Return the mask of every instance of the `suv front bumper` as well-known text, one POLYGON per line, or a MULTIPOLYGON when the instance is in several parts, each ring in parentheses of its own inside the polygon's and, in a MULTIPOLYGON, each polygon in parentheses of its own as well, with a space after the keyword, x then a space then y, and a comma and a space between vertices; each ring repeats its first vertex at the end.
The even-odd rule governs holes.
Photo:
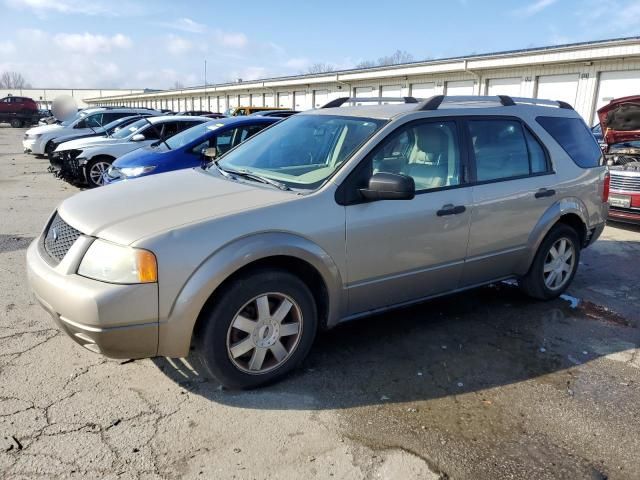
POLYGON ((43 239, 37 238, 29 247, 27 253, 27 269, 29 285, 37 300, 52 317, 57 326, 79 344, 92 351, 113 358, 142 358, 156 356, 158 343, 158 284, 117 285, 89 279, 73 273, 65 272, 65 260, 55 267, 46 262, 40 251, 39 244, 43 239))

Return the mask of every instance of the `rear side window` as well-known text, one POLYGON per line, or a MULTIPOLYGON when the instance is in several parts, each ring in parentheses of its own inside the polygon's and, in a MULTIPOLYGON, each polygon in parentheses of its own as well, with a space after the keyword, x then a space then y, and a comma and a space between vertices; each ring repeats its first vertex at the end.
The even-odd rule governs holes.
POLYGON ((468 122, 470 136, 472 144, 476 168, 476 180, 480 182, 527 176, 531 174, 543 173, 548 170, 546 155, 541 145, 519 121, 504 119, 497 119, 493 120, 472 120, 468 122))
POLYGON ((536 120, 555 140, 565 151, 574 162, 577 165, 583 168, 590 168, 600 166, 602 153, 599 146, 591 132, 583 121, 577 118, 551 117, 537 117, 536 120))

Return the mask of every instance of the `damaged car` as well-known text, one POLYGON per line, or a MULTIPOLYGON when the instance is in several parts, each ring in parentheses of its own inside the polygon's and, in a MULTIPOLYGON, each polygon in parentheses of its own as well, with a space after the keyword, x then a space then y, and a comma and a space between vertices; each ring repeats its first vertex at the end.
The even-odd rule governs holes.
POLYGON ((598 110, 598 115, 602 129, 604 142, 606 146, 604 150, 605 161, 610 172, 609 220, 640 224, 640 95, 614 99, 605 106, 598 110))

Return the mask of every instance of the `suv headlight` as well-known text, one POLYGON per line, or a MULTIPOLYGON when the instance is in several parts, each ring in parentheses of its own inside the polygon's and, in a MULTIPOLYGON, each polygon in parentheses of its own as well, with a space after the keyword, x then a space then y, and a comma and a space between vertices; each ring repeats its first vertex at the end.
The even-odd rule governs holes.
POLYGON ((150 172, 154 170, 157 166, 140 166, 138 167, 124 167, 119 169, 122 175, 126 177, 136 177, 150 172))
POLYGON ((155 255, 151 251, 111 243, 97 238, 91 245, 85 254, 78 269, 78 274, 93 279, 110 283, 125 284, 152 283, 157 281, 157 263, 155 255))

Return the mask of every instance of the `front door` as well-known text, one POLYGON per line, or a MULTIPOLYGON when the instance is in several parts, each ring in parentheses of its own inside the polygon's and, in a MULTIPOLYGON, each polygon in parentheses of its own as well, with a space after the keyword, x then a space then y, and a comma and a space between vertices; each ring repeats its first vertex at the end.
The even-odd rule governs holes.
POLYGON ((463 286, 470 286, 513 275, 527 252, 529 237, 546 210, 557 200, 559 193, 555 192, 556 177, 551 167, 549 157, 542 145, 527 127, 517 119, 505 118, 469 119, 467 123, 471 163, 475 165, 475 184, 472 190, 473 202, 468 253, 462 282, 463 286))
MULTIPOLYGON (((413 177, 416 185, 416 196, 411 200, 386 200, 346 205, 346 244, 349 308, 351 315, 419 299, 456 289, 459 283, 467 248, 470 218, 471 192, 464 179, 464 161, 460 146, 459 125, 454 121, 416 121, 401 127, 382 141, 353 173, 366 181, 375 172, 401 173, 413 177)), ((360 188, 367 185, 355 185, 360 188)))

